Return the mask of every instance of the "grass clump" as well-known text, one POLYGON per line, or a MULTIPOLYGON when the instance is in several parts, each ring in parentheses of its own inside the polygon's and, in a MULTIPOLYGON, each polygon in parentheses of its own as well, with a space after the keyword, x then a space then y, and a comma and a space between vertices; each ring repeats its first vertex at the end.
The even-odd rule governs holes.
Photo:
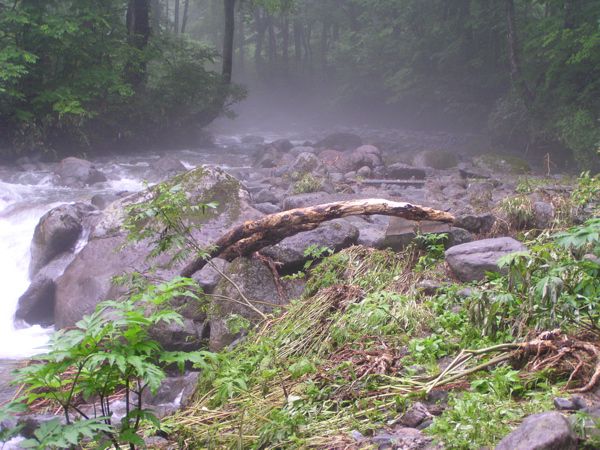
POLYGON ((309 173, 305 173, 299 180, 294 183, 292 190, 294 194, 299 194, 317 192, 322 190, 323 186, 322 180, 316 177, 309 173))

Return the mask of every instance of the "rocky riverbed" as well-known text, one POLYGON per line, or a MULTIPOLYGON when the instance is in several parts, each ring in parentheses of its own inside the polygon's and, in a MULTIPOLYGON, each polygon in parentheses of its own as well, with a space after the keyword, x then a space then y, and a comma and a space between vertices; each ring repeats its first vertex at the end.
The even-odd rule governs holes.
MULTIPOLYGON (((8 328, 0 350, 0 356, 15 358, 27 357, 39 350, 53 329, 72 326, 104 299, 116 298, 124 292, 112 283, 112 277, 128 271, 145 271, 158 261, 148 262, 149 242, 122 247, 127 237, 123 225, 126 207, 148 199, 143 180, 151 184, 162 182, 181 185, 193 202, 218 202, 216 212, 194 218, 194 237, 200 245, 208 246, 233 225, 285 210, 342 200, 376 198, 414 203, 450 212, 458 219, 452 226, 431 222, 418 222, 382 216, 358 216, 335 220, 260 250, 261 258, 240 257, 232 261, 217 260, 193 275, 205 293, 218 298, 239 299, 240 303, 222 302, 217 313, 207 314, 181 303, 184 325, 155 329, 156 338, 169 350, 192 350, 205 347, 217 351, 237 340, 241 334, 228 332, 226 317, 235 313, 253 321, 258 316, 242 304, 238 288, 248 297, 265 302, 258 308, 265 313, 302 295, 306 281, 298 277, 278 278, 295 274, 310 257, 305 249, 326 247, 336 252, 354 245, 402 251, 420 234, 448 233, 446 260, 452 273, 462 282, 480 280, 486 272, 498 270, 497 262, 502 256, 525 248, 511 236, 517 229, 547 228, 567 213, 565 200, 572 188, 572 180, 564 175, 535 175, 536 165, 513 155, 473 154, 474 136, 366 130, 358 133, 345 131, 268 139, 260 134, 217 138, 213 147, 151 155, 132 155, 86 161, 75 157, 52 163, 25 157, 12 166, 0 167, 0 224, 4 227, 9 251, 0 254, 3 267, 14 266, 4 272, 3 285, 11 286, 10 295, 2 313, 8 328), (11 340, 23 334, 33 339, 18 350, 11 348, 11 340)), ((152 403, 165 414, 182 405, 180 393, 196 381, 192 378, 171 380, 171 395, 152 403)), ((182 266, 160 266, 157 275, 166 280, 177 274, 182 266)), ((416 435, 410 441, 425 443, 416 435)))

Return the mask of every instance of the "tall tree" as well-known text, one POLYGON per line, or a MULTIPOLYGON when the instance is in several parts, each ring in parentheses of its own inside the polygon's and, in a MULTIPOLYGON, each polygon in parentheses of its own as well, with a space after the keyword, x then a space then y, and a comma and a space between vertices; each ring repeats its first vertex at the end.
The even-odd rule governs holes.
POLYGON ((222 73, 225 83, 230 84, 232 79, 233 63, 234 34, 235 32, 235 0, 224 0, 224 8, 225 26, 223 44, 223 48, 222 59, 223 57, 222 73))
POLYGON ((146 79, 146 62, 145 58, 141 53, 146 47, 149 41, 151 32, 150 19, 150 0, 129 0, 126 18, 126 22, 129 39, 130 44, 139 51, 128 63, 126 69, 126 77, 135 89, 139 88, 146 79))

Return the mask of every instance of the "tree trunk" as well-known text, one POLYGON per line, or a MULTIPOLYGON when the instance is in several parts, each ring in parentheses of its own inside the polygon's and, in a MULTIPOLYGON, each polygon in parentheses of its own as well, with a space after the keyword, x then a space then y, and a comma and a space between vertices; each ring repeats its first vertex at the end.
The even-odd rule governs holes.
MULTIPOLYGON (((126 17, 126 21, 129 43, 138 50, 142 50, 147 46, 151 32, 150 23, 150 0, 129 0, 126 17)), ((143 57, 135 61, 130 60, 126 66, 125 71, 127 80, 132 84, 135 90, 142 85, 146 78, 146 63, 143 57)))
POLYGON ((302 24, 299 19, 295 19, 293 23, 294 45, 294 56, 297 64, 299 65, 302 59, 302 24))
POLYGON ((564 29, 571 29, 575 28, 575 0, 565 0, 564 5, 564 29))
MULTIPOLYGON (((354 215, 383 215, 401 217, 411 220, 431 220, 452 223, 455 219, 450 213, 402 202, 397 202, 381 199, 366 199, 362 200, 341 201, 309 207, 295 209, 269 215, 255 221, 247 221, 231 230, 218 239, 210 251, 210 258, 219 257, 231 261, 237 257, 250 254, 300 232, 314 229, 326 221, 354 215)), ((190 277, 204 266, 208 260, 203 258, 197 258, 186 266, 180 274, 184 277, 190 277)))
POLYGON ((287 13, 283 16, 281 20, 282 34, 282 56, 283 70, 285 75, 287 76, 289 69, 289 19, 287 13))
POLYGON ((177 35, 179 34, 179 22, 180 4, 180 0, 175 0, 174 11, 174 34, 177 35))
POLYGON ((269 44, 268 51, 268 58, 269 62, 272 66, 276 58, 277 47, 276 40, 273 17, 269 13, 268 18, 268 35, 269 39, 268 44, 269 44))
POLYGON ((151 8, 152 24, 152 32, 156 35, 160 33, 161 10, 160 0, 152 0, 151 8))
POLYGON ((223 43, 223 60, 222 73, 225 83, 230 84, 232 79, 233 61, 234 32, 235 30, 235 0, 224 0, 225 28, 223 43))
POLYGON ((245 64, 245 25, 243 9, 239 6, 242 6, 238 4, 238 22, 237 45, 237 50, 238 60, 237 65, 238 69, 238 73, 243 73, 245 64))
POLYGON ((181 29, 181 34, 184 34, 185 32, 188 20, 189 8, 189 1, 191 0, 185 0, 184 7, 181 29))
POLYGON ((262 17, 261 13, 260 8, 256 8, 254 15, 254 19, 256 30, 256 38, 254 58, 257 69, 261 66, 262 52, 266 27, 265 21, 262 17))
POLYGON ((532 99, 531 93, 522 77, 518 52, 518 41, 516 32, 515 11, 514 0, 505 0, 507 28, 507 43, 508 57, 510 69, 510 76, 512 84, 522 98, 525 105, 530 110, 532 99))

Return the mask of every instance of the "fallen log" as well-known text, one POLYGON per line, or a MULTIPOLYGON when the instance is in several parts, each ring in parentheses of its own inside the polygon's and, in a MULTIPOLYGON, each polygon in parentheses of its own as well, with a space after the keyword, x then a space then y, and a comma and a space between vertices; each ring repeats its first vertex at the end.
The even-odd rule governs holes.
POLYGON ((407 180, 385 179, 367 179, 359 182, 366 185, 381 185, 383 184, 392 185, 409 186, 422 187, 426 184, 426 180, 407 180))
POLYGON ((190 262, 181 272, 181 276, 190 277, 204 266, 210 258, 218 257, 231 261, 239 256, 245 256, 300 232, 314 229, 324 222, 353 215, 383 215, 399 217, 417 221, 426 220, 450 223, 454 222, 454 216, 450 213, 408 203, 398 202, 382 199, 364 199, 360 200, 342 201, 295 209, 269 215, 255 221, 248 221, 234 228, 222 236, 209 251, 208 258, 199 257, 190 262))

